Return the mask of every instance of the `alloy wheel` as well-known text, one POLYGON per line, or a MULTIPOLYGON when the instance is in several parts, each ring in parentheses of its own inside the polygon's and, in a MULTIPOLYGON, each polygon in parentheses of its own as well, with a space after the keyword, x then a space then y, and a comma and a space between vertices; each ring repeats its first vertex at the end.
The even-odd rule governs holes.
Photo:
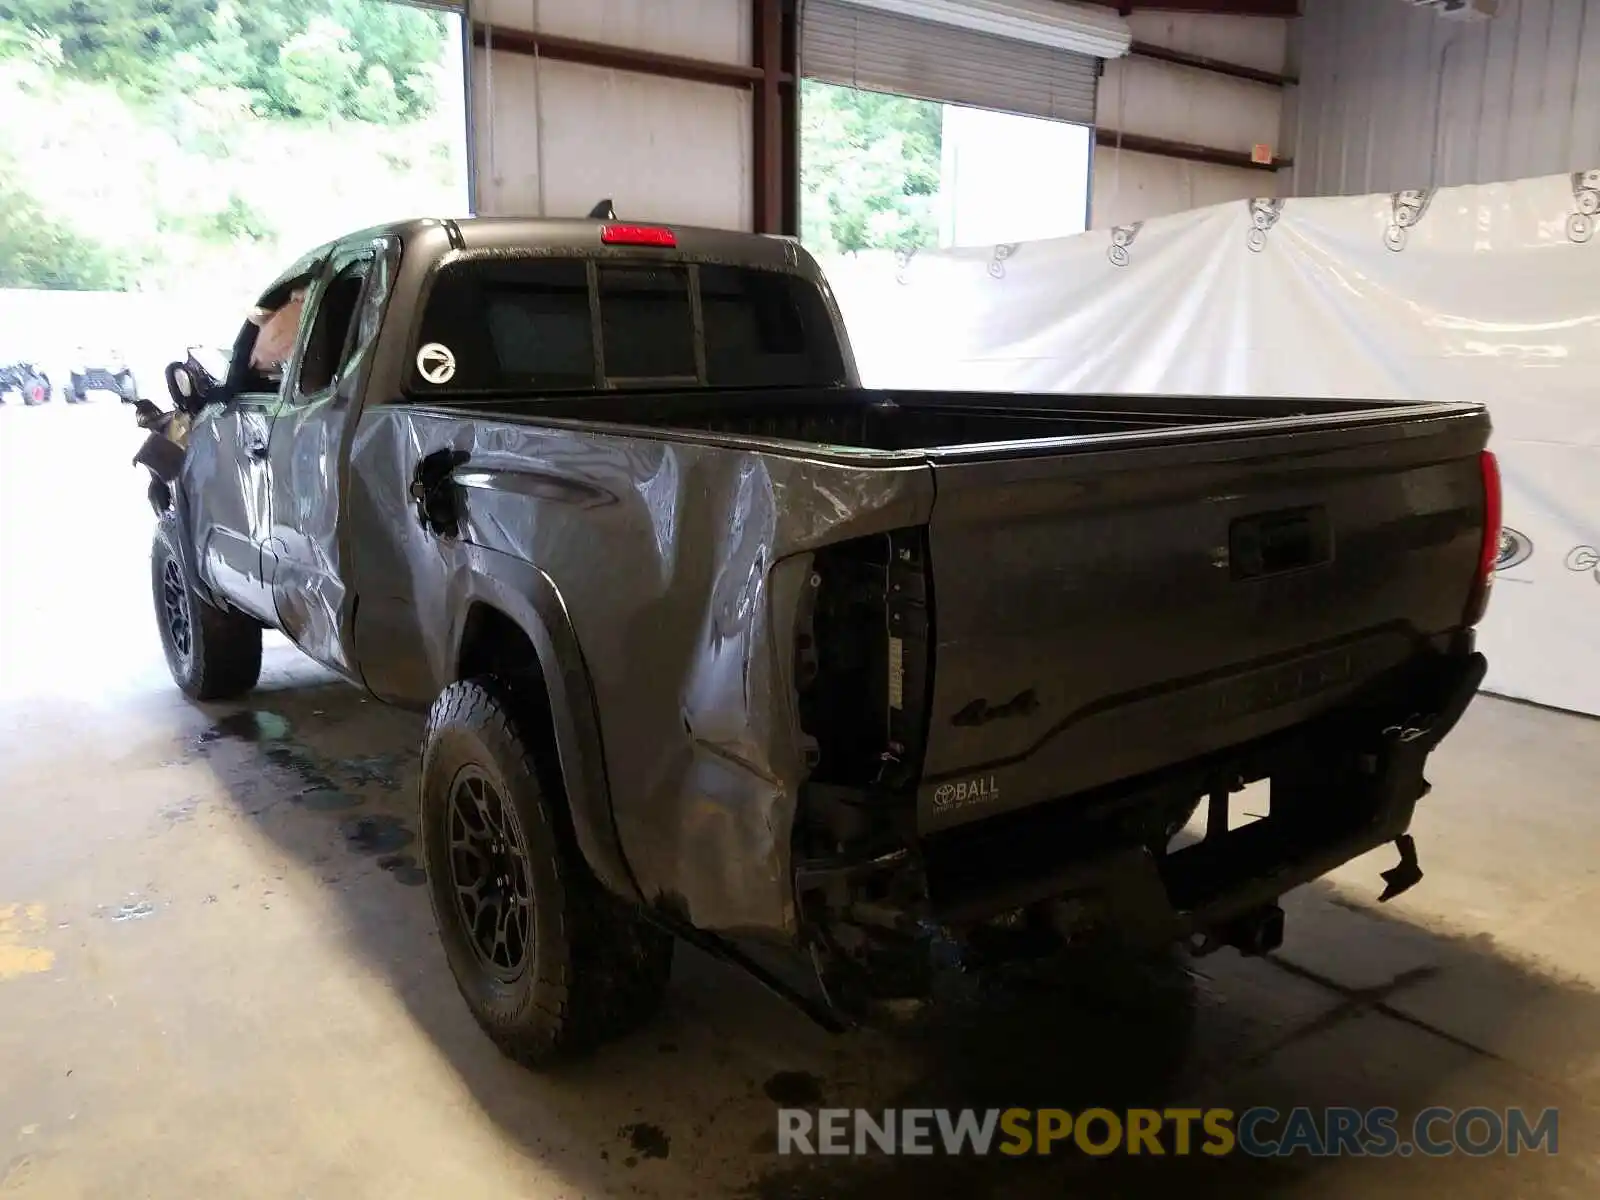
POLYGON ((463 931, 481 965, 503 983, 514 981, 525 971, 529 959, 533 909, 531 874, 516 812, 494 784, 477 768, 464 768, 453 782, 447 810, 450 878, 463 931))

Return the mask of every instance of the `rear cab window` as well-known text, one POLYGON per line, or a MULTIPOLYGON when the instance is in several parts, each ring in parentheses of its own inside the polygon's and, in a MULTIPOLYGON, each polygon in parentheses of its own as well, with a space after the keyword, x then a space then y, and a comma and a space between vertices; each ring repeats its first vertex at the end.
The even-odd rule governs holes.
POLYGON ((838 340, 820 289, 799 275, 746 267, 658 261, 564 258, 492 259, 451 262, 438 271, 425 303, 411 368, 411 394, 564 392, 638 387, 735 388, 837 385, 847 381, 838 340))

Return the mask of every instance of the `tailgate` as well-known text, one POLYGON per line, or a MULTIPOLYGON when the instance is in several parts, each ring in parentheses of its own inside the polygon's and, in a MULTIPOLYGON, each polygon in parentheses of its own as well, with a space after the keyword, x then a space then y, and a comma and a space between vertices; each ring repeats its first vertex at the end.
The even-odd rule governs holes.
POLYGON ((929 732, 918 800, 919 825, 925 832, 1115 782, 1264 736, 1333 708, 1363 684, 1426 649, 1427 638, 1461 627, 1478 565, 1485 508, 1478 455, 1488 440, 1488 416, 1467 405, 1412 405, 1341 414, 934 453, 936 496, 928 533, 935 638, 929 732))

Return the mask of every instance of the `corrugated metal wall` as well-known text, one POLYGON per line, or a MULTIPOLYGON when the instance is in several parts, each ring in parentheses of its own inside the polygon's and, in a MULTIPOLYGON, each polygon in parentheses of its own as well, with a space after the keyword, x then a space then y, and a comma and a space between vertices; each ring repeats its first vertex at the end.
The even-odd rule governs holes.
MULTIPOLYGON (((1120 132, 1248 154, 1255 143, 1276 144, 1282 124, 1283 89, 1142 57, 1108 61, 1100 83, 1096 123, 1107 136, 1120 132)), ((1091 226, 1106 228, 1227 200, 1278 195, 1280 182, 1274 172, 1203 163, 1098 145, 1093 152, 1091 226)), ((1128 19, 1137 42, 1275 72, 1284 71, 1289 21, 1273 18, 1134 12, 1128 19)))
MULTIPOLYGON (((642 220, 665 220, 747 230, 754 225, 751 152, 753 115, 750 91, 477 48, 470 58, 477 211, 489 215, 584 216, 600 198, 612 197, 618 211, 642 220)), ((472 0, 473 16, 505 28, 531 30, 608 45, 745 65, 752 61, 751 5, 745 0, 472 0)))
POLYGON ((1497 17, 1480 23, 1448 20, 1399 0, 1306 0, 1296 32, 1301 82, 1285 124, 1287 148, 1296 161, 1284 194, 1305 195, 1353 194, 1503 180, 1600 167, 1600 0, 1501 0, 1497 17))

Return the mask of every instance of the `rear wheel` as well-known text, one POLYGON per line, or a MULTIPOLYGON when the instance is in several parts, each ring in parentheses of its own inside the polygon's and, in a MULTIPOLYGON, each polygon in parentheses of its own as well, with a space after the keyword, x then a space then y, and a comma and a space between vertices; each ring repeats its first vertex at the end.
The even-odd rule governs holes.
POLYGON ((154 606, 163 647, 172 676, 184 694, 201 701, 229 699, 243 694, 256 685, 261 667, 262 633, 259 623, 239 613, 222 611, 204 600, 191 589, 175 543, 175 519, 170 515, 160 517, 152 548, 152 579, 154 606))
POLYGON ((40 375, 26 377, 21 385, 25 404, 31 406, 35 406, 48 402, 50 394, 50 386, 48 377, 40 375))
POLYGON ((422 840, 431 899, 449 966, 474 1017, 503 1054, 535 1069, 582 1053, 644 1022, 660 1006, 670 975, 674 939, 606 890, 593 878, 578 848, 553 777, 546 789, 526 730, 518 723, 514 693, 500 681, 484 679, 453 684, 434 703, 425 734, 421 783, 422 840))

